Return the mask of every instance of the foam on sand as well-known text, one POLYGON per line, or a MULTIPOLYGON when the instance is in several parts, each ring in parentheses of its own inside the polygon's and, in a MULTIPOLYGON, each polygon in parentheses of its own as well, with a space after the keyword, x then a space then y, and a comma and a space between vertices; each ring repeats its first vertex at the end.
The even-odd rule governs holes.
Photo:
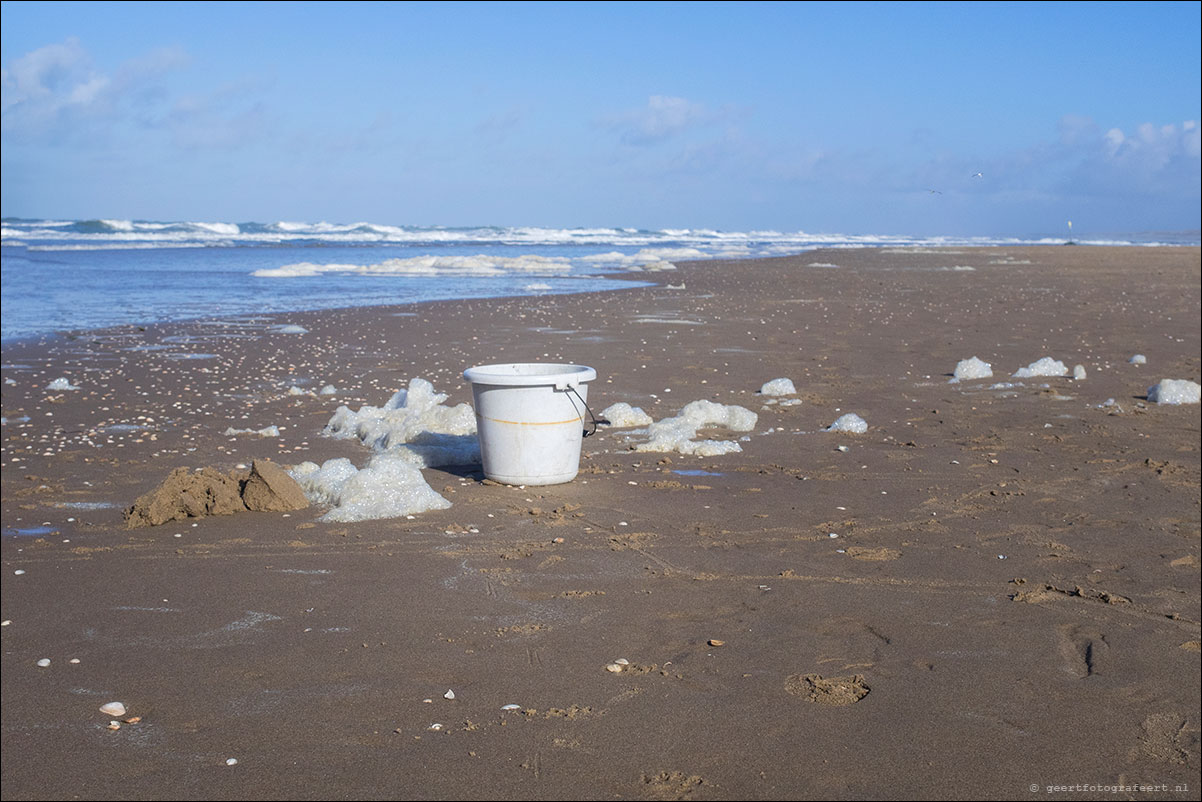
POLYGON ((275 425, 273 425, 257 430, 248 428, 242 429, 236 429, 232 427, 227 428, 222 434, 226 436, 251 435, 262 437, 279 437, 281 433, 279 427, 275 425))
POLYGON ((1162 379, 1159 383, 1149 388, 1147 394, 1149 402, 1171 405, 1190 404, 1196 404, 1200 403, 1202 387, 1198 382, 1187 380, 1162 379))
POLYGON ((433 490, 423 479, 420 469, 442 465, 479 463, 480 457, 474 411, 466 402, 450 408, 442 404, 449 396, 435 392, 430 382, 420 378, 411 379, 408 389, 399 390, 383 407, 362 406, 357 413, 340 405, 323 430, 323 435, 358 440, 378 453, 360 470, 347 458, 329 460, 320 466, 308 461, 292 468, 290 472, 311 501, 333 507, 321 520, 345 522, 395 517, 450 507, 451 503, 433 490))
POLYGON ((868 428, 866 421, 856 414, 852 413, 847 413, 838 418, 838 419, 823 431, 830 432, 839 432, 857 434, 862 434, 866 432, 868 428))
POLYGON ((64 377, 62 377, 52 380, 45 389, 55 391, 69 391, 80 390, 79 386, 72 385, 68 379, 64 377))
POLYGON ((778 396, 793 395, 797 392, 793 383, 789 378, 778 378, 767 382, 760 387, 760 394, 768 396, 778 396))
POLYGON ((397 517, 450 507, 451 503, 432 489, 425 481, 418 467, 401 454, 386 453, 374 456, 363 469, 358 469, 346 458, 331 459, 319 466, 312 462, 305 462, 292 468, 290 473, 304 491, 308 500, 333 507, 320 520, 327 522, 348 522, 397 517))
POLYGON ((646 431, 650 439, 636 446, 635 450, 641 452, 673 452, 689 455, 712 456, 743 451, 737 442, 720 440, 695 440, 699 430, 708 427, 722 427, 733 431, 744 432, 753 430, 758 419, 756 413, 737 405, 722 405, 705 399, 688 403, 675 417, 667 418, 651 424, 646 431))
MULTIPOLYGON (((385 451, 400 445, 417 444, 435 445, 441 442, 437 436, 461 437, 476 434, 475 414, 471 406, 465 402, 450 408, 443 405, 448 395, 435 392, 430 381, 415 377, 410 382, 407 390, 398 390, 383 407, 362 406, 357 413, 340 405, 323 430, 323 434, 337 438, 356 439, 375 451, 385 451)), ((427 465, 440 464, 455 464, 446 462, 426 462, 427 465)), ((479 459, 477 450, 473 459, 479 459)))
POLYGON ((956 383, 962 381, 993 377, 991 364, 973 356, 973 357, 959 361, 955 367, 950 383, 956 383))
POLYGON ((642 408, 632 406, 625 402, 618 402, 601 411, 600 417, 608 421, 611 427, 618 428, 644 427, 652 424, 653 420, 642 408))
POLYGON ((1021 368, 1013 374, 1014 377, 1025 378, 1040 376, 1054 377, 1067 375, 1070 371, 1063 362, 1048 357, 1044 357, 1039 360, 1030 364, 1026 368, 1021 368))

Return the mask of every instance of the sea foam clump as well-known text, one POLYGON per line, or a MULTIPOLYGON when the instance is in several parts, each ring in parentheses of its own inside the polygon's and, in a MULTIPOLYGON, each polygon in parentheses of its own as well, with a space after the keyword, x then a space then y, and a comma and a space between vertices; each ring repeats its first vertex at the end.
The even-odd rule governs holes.
POLYGON ((618 402, 601 411, 600 417, 608 421, 610 426, 617 428, 643 427, 651 425, 654 420, 641 408, 632 406, 625 402, 618 402))
POLYGON ((777 378, 763 384, 760 390, 760 394, 768 396, 778 396, 793 395, 797 392, 793 383, 789 378, 777 378))
POLYGON ((275 425, 273 425, 257 430, 248 428, 242 429, 237 429, 229 427, 223 432, 223 436, 253 435, 261 437, 279 437, 281 434, 279 427, 275 425))
POLYGON ((319 466, 312 462, 305 462, 292 468, 290 473, 304 491, 309 501, 333 507, 320 520, 327 522, 348 522, 405 516, 433 510, 450 508, 451 504, 426 483, 419 469, 404 454, 378 454, 362 469, 358 469, 346 458, 331 459, 319 466))
POLYGON ((1134 354, 1129 358, 1128 363, 1135 365, 1142 365, 1147 363, 1147 357, 1143 354, 1134 354))
POLYGON ((862 434, 866 432, 868 428, 866 421, 856 414, 852 413, 847 413, 838 418, 838 419, 823 431, 830 432, 840 432, 858 434, 862 434))
POLYGON ((973 356, 973 357, 959 361, 955 367, 952 379, 948 382, 955 383, 961 381, 988 378, 993 376, 991 364, 973 356))
POLYGON ((431 382, 416 377, 410 381, 408 390, 400 390, 382 407, 362 406, 357 413, 344 406, 340 406, 323 429, 323 434, 337 438, 356 439, 375 451, 405 450, 416 456, 419 464, 425 467, 452 464, 465 464, 480 461, 473 407, 465 403, 450 407, 442 406, 448 395, 435 392, 431 382))
POLYGON ((1040 376, 1066 376, 1070 371, 1063 362, 1048 357, 1044 357, 1032 363, 1025 368, 1021 368, 1013 374, 1014 377, 1025 378, 1040 376))
POLYGON ((1159 383, 1149 388, 1147 393, 1149 402, 1174 405, 1200 403, 1200 393, 1202 386, 1197 382, 1186 380, 1162 379, 1159 383))
POLYGON ((366 265, 298 263, 253 271, 251 275, 256 277, 277 278, 309 277, 329 273, 360 275, 422 276, 454 275, 467 276, 497 276, 512 273, 529 273, 545 275, 568 274, 572 266, 567 258, 536 255, 526 255, 511 257, 481 255, 471 256, 425 256, 387 259, 379 263, 366 265))
POLYGON ((678 248, 644 248, 635 254, 625 254, 618 252, 611 252, 580 257, 578 261, 586 264, 613 265, 631 272, 656 272, 676 270, 676 266, 669 259, 707 259, 712 255, 692 247, 680 247, 678 248))
POLYGON ((712 456, 743 451, 737 442, 718 440, 693 440, 701 428, 717 426, 740 432, 752 431, 759 417, 753 412, 737 405, 724 405, 706 400, 699 400, 687 404, 677 416, 661 420, 651 424, 647 429, 649 440, 636 446, 634 450, 642 452, 674 452, 689 455, 712 456))
POLYGON ((362 406, 357 413, 344 406, 339 407, 322 432, 328 436, 358 440, 379 453, 359 470, 347 458, 333 459, 320 466, 308 461, 290 470, 311 502, 333 506, 322 521, 358 521, 401 516, 450 507, 451 503, 433 490, 423 479, 420 469, 440 465, 480 462, 474 413, 470 405, 442 406, 448 396, 435 392, 431 382, 414 377, 406 390, 400 390, 382 407, 362 406))
POLYGON ((56 391, 69 391, 80 390, 79 386, 72 385, 68 379, 63 376, 52 381, 47 385, 46 389, 56 391))

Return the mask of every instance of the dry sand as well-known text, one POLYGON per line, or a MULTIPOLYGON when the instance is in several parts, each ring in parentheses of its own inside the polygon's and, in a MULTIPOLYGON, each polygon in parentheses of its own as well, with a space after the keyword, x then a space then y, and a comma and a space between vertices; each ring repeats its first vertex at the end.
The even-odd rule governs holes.
POLYGON ((1161 378, 1199 379, 1199 249, 1050 247, 946 250, 840 250, 765 261, 688 263, 657 287, 573 296, 468 301, 108 330, 3 349, 3 795, 4 799, 529 798, 1199 798, 1199 407, 1147 404, 1146 389, 1161 378), (581 475, 570 485, 520 489, 482 482, 477 465, 424 472, 454 506, 408 519, 324 525, 320 508, 214 517, 125 530, 121 511, 176 468, 368 457, 361 444, 318 436, 337 404, 379 405, 416 375, 466 402, 465 366, 506 361, 569 361, 595 366, 594 410, 625 400, 661 419, 700 397, 748 407, 761 415, 741 454, 704 458, 631 452, 627 432, 611 429, 585 441, 581 475), (988 389, 1044 355, 1087 368, 1088 377, 1028 379, 1009 389, 988 389), (777 376, 793 379, 801 405, 765 407, 757 389, 777 376), (994 365, 994 379, 949 385, 956 362, 975 355, 994 365), (844 412, 857 412, 871 427, 863 436, 821 432, 844 412), (227 427, 257 429, 278 424, 281 437, 222 436, 227 427), (118 730, 98 707, 113 700, 128 708, 118 730), (315 391, 330 382, 337 395, 288 395, 292 385, 315 391), (304 326, 305 335, 271 330, 280 323, 304 326), (59 376, 81 389, 45 390, 59 376))

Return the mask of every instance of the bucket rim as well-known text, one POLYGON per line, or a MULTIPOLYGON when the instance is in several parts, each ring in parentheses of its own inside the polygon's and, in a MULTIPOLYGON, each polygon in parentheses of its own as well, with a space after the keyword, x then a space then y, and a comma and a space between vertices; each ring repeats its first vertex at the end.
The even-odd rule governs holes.
POLYGON ((596 370, 587 366, 563 363, 518 362, 520 363, 502 363, 474 366, 464 371, 463 378, 470 383, 500 386, 549 386, 574 385, 595 380, 597 376, 596 370))

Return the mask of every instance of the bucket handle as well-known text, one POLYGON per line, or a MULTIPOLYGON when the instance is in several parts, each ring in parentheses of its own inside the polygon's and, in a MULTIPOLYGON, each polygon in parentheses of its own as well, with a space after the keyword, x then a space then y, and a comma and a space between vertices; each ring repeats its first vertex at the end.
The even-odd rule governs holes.
POLYGON ((593 426, 591 431, 583 431, 582 437, 586 438, 596 433, 599 425, 610 425, 610 421, 603 418, 599 419, 593 414, 586 401, 580 395, 574 385, 567 385, 566 390, 576 396, 584 406, 591 419, 593 426))

